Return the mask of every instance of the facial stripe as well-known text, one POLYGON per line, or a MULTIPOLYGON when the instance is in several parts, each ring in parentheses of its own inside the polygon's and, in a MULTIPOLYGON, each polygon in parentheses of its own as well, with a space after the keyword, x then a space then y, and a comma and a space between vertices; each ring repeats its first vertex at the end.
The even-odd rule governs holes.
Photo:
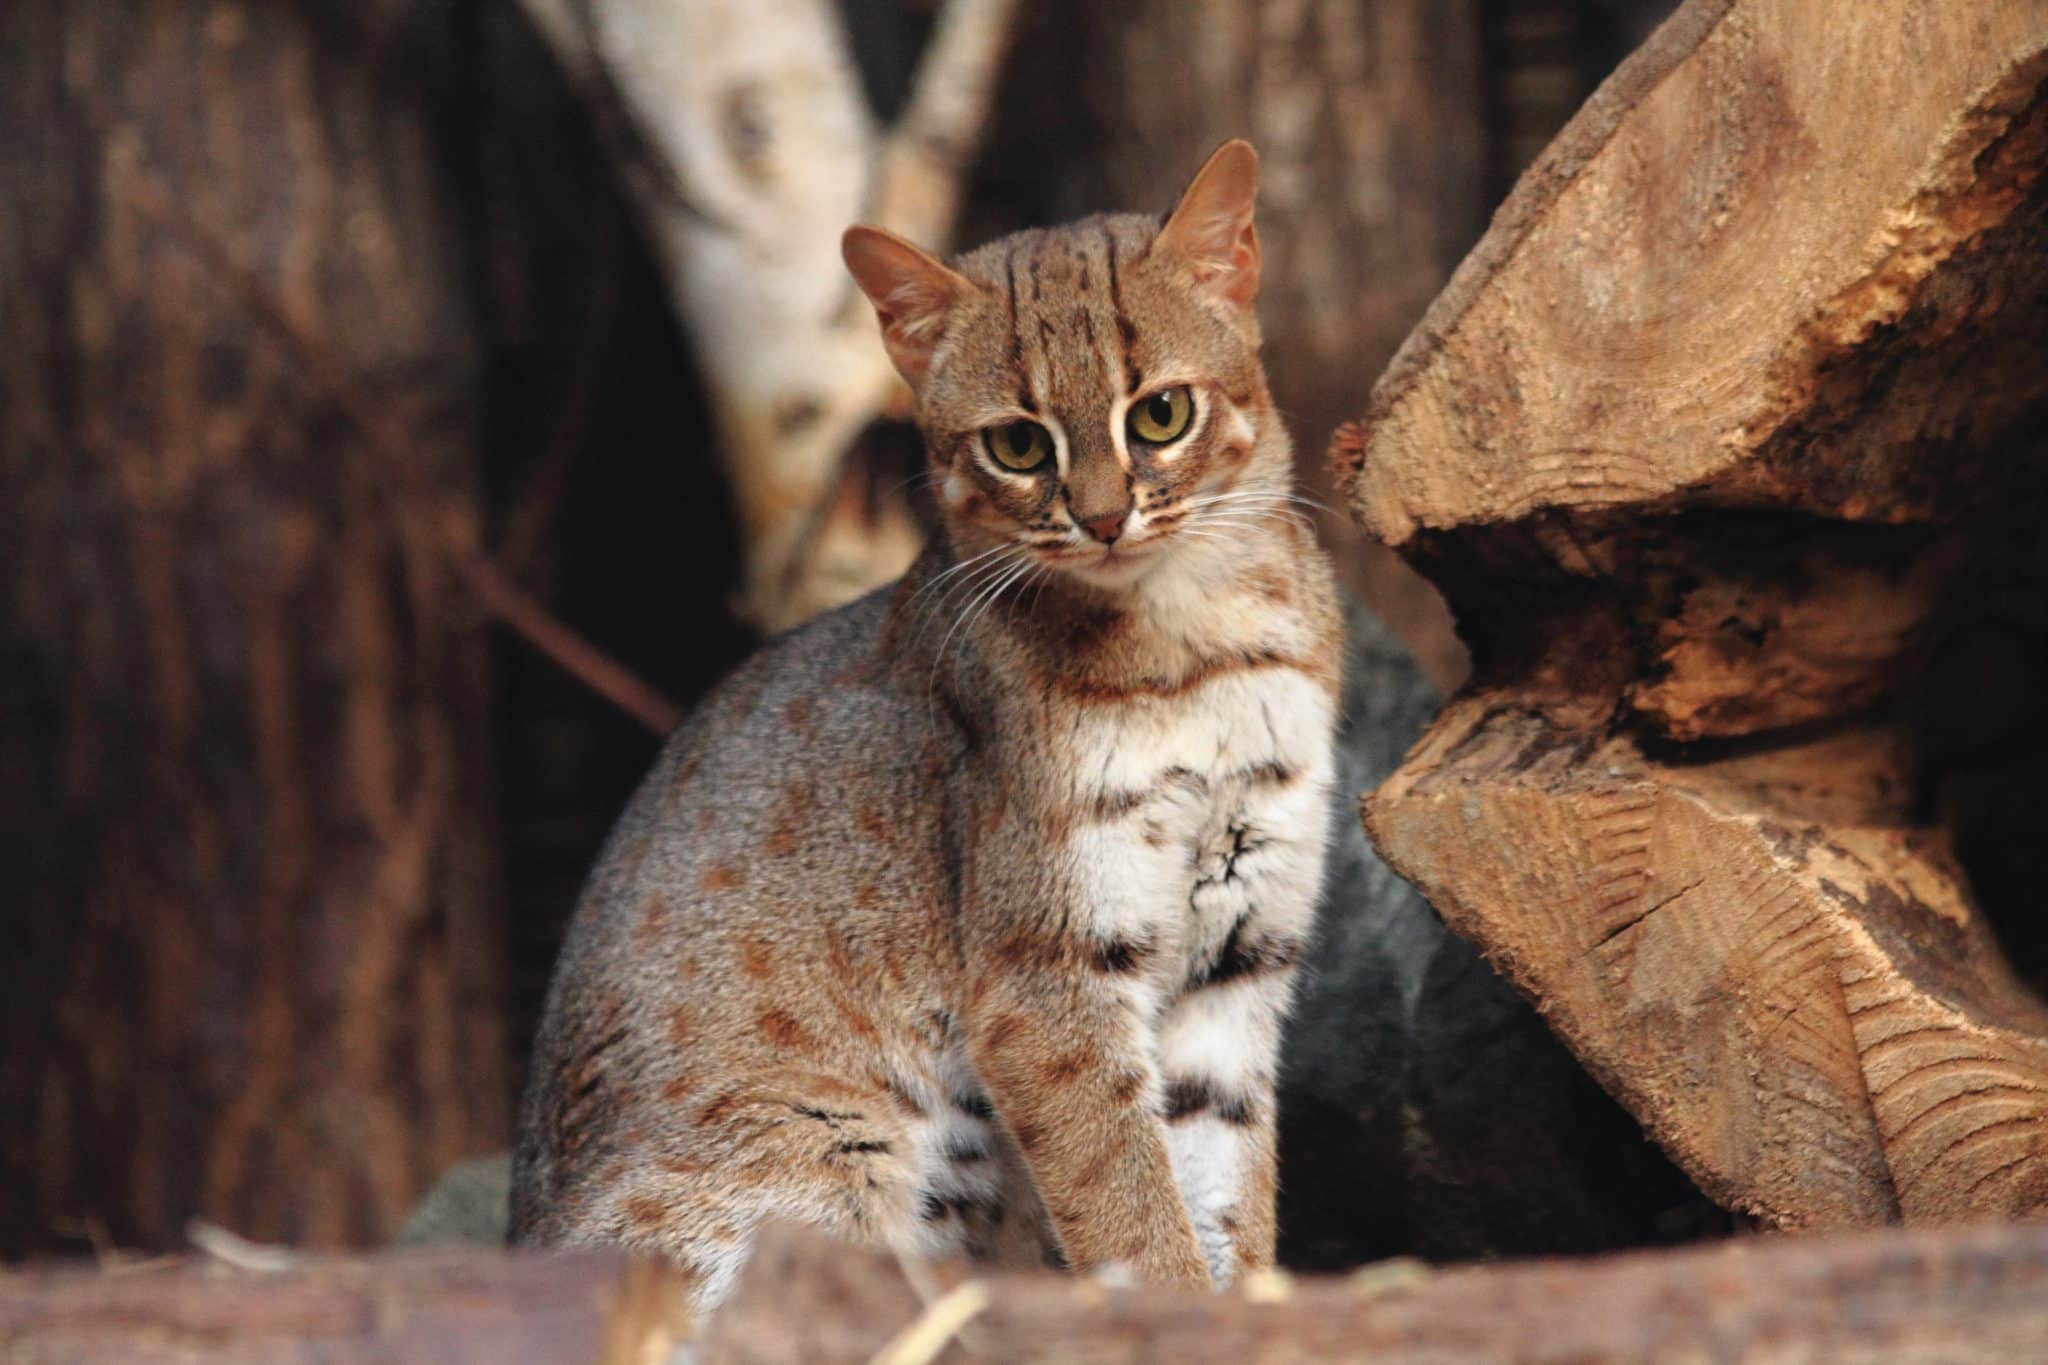
POLYGON ((1125 310, 1119 276, 1120 267, 1116 238, 1106 223, 1101 229, 1106 255, 1108 287, 1121 353, 1127 395, 1136 393, 1143 386, 1143 372, 1136 359, 1137 331, 1125 310))

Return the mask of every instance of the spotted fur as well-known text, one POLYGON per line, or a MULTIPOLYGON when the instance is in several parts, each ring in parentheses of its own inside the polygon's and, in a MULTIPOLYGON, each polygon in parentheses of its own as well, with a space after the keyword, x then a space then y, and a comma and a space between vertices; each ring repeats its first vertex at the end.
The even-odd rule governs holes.
POLYGON ((774 642, 716 691, 672 740, 615 830, 583 896, 551 993, 521 1119, 513 1200, 518 1241, 621 1244, 663 1252, 695 1276, 706 1305, 728 1290, 762 1219, 793 1219, 910 1252, 1095 1267, 1120 1262, 1153 1279, 1223 1283, 1273 1258, 1275 1054, 1323 862, 1340 629, 1326 561, 1289 505, 1290 449, 1259 364, 1251 149, 1234 143, 1212 159, 1169 219, 1105 217, 1004 239, 945 265, 871 229, 849 233, 848 259, 913 390, 946 525, 905 580, 774 642), (1163 385, 1188 385, 1195 407, 1185 436, 1157 449, 1130 437, 1129 407, 1163 385), (981 432, 1025 416, 1054 433, 1056 460, 1022 475, 992 460, 981 432))

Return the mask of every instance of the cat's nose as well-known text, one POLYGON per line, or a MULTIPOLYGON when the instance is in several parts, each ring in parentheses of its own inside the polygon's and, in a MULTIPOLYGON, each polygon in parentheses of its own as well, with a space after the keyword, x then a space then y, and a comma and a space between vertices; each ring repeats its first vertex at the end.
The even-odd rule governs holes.
POLYGON ((1129 509, 1122 509, 1112 514, 1088 519, 1081 522, 1083 529, 1093 538, 1106 545, 1112 544, 1120 535, 1129 509))

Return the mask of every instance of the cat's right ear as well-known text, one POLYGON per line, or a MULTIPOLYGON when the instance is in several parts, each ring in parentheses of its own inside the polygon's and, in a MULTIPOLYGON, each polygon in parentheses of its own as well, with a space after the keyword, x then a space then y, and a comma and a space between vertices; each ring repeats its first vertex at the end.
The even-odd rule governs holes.
POLYGON ((921 383, 944 329, 947 312, 973 288, 969 281, 920 248, 885 230, 859 224, 848 229, 842 237, 842 256, 851 274, 877 312, 886 349, 898 372, 915 388, 921 383))
POLYGON ((1257 154, 1249 143, 1238 138, 1222 145, 1201 168, 1160 230, 1156 243, 1176 253, 1192 270, 1199 287, 1239 308, 1249 309, 1258 292, 1262 256, 1253 219, 1260 170, 1257 154))

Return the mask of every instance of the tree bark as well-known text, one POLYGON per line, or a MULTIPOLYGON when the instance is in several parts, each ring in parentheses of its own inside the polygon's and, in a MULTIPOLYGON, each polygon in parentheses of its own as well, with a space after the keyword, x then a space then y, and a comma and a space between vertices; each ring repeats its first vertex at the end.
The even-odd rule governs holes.
POLYGON ((475 350, 464 255, 436 139, 458 32, 448 8, 389 0, 367 5, 25 0, 0 9, 0 555, 0 826, 10 887, 0 1037, 0 1250, 16 1253, 92 1241, 173 1246, 195 1213, 259 1237, 317 1245, 364 1243, 389 1233, 434 1173, 465 1153, 502 1143, 510 1100, 501 1035, 485 639, 451 564, 477 544, 475 350), (335 383, 408 436, 401 467, 336 402, 335 383), (279 327, 319 342, 321 368, 285 344, 279 327))
POLYGON ((1358 518, 1430 574, 1455 607, 1479 675, 1365 810, 1381 852, 1528 994, 1590 1069, 1717 1200, 1786 1226, 2037 1213, 2048 1206, 2048 1015, 1992 941, 1992 921, 2020 948, 2039 944, 2037 880, 2019 904, 1998 902, 2021 831, 1978 821, 2017 753, 2043 754, 2030 697, 2048 680, 2048 556, 2039 533, 2048 469, 2048 3, 2012 0, 1939 10, 1895 0, 1844 10, 1817 0, 1693 0, 1609 81, 1532 169, 1380 383, 1365 421, 1332 449, 1358 518))

